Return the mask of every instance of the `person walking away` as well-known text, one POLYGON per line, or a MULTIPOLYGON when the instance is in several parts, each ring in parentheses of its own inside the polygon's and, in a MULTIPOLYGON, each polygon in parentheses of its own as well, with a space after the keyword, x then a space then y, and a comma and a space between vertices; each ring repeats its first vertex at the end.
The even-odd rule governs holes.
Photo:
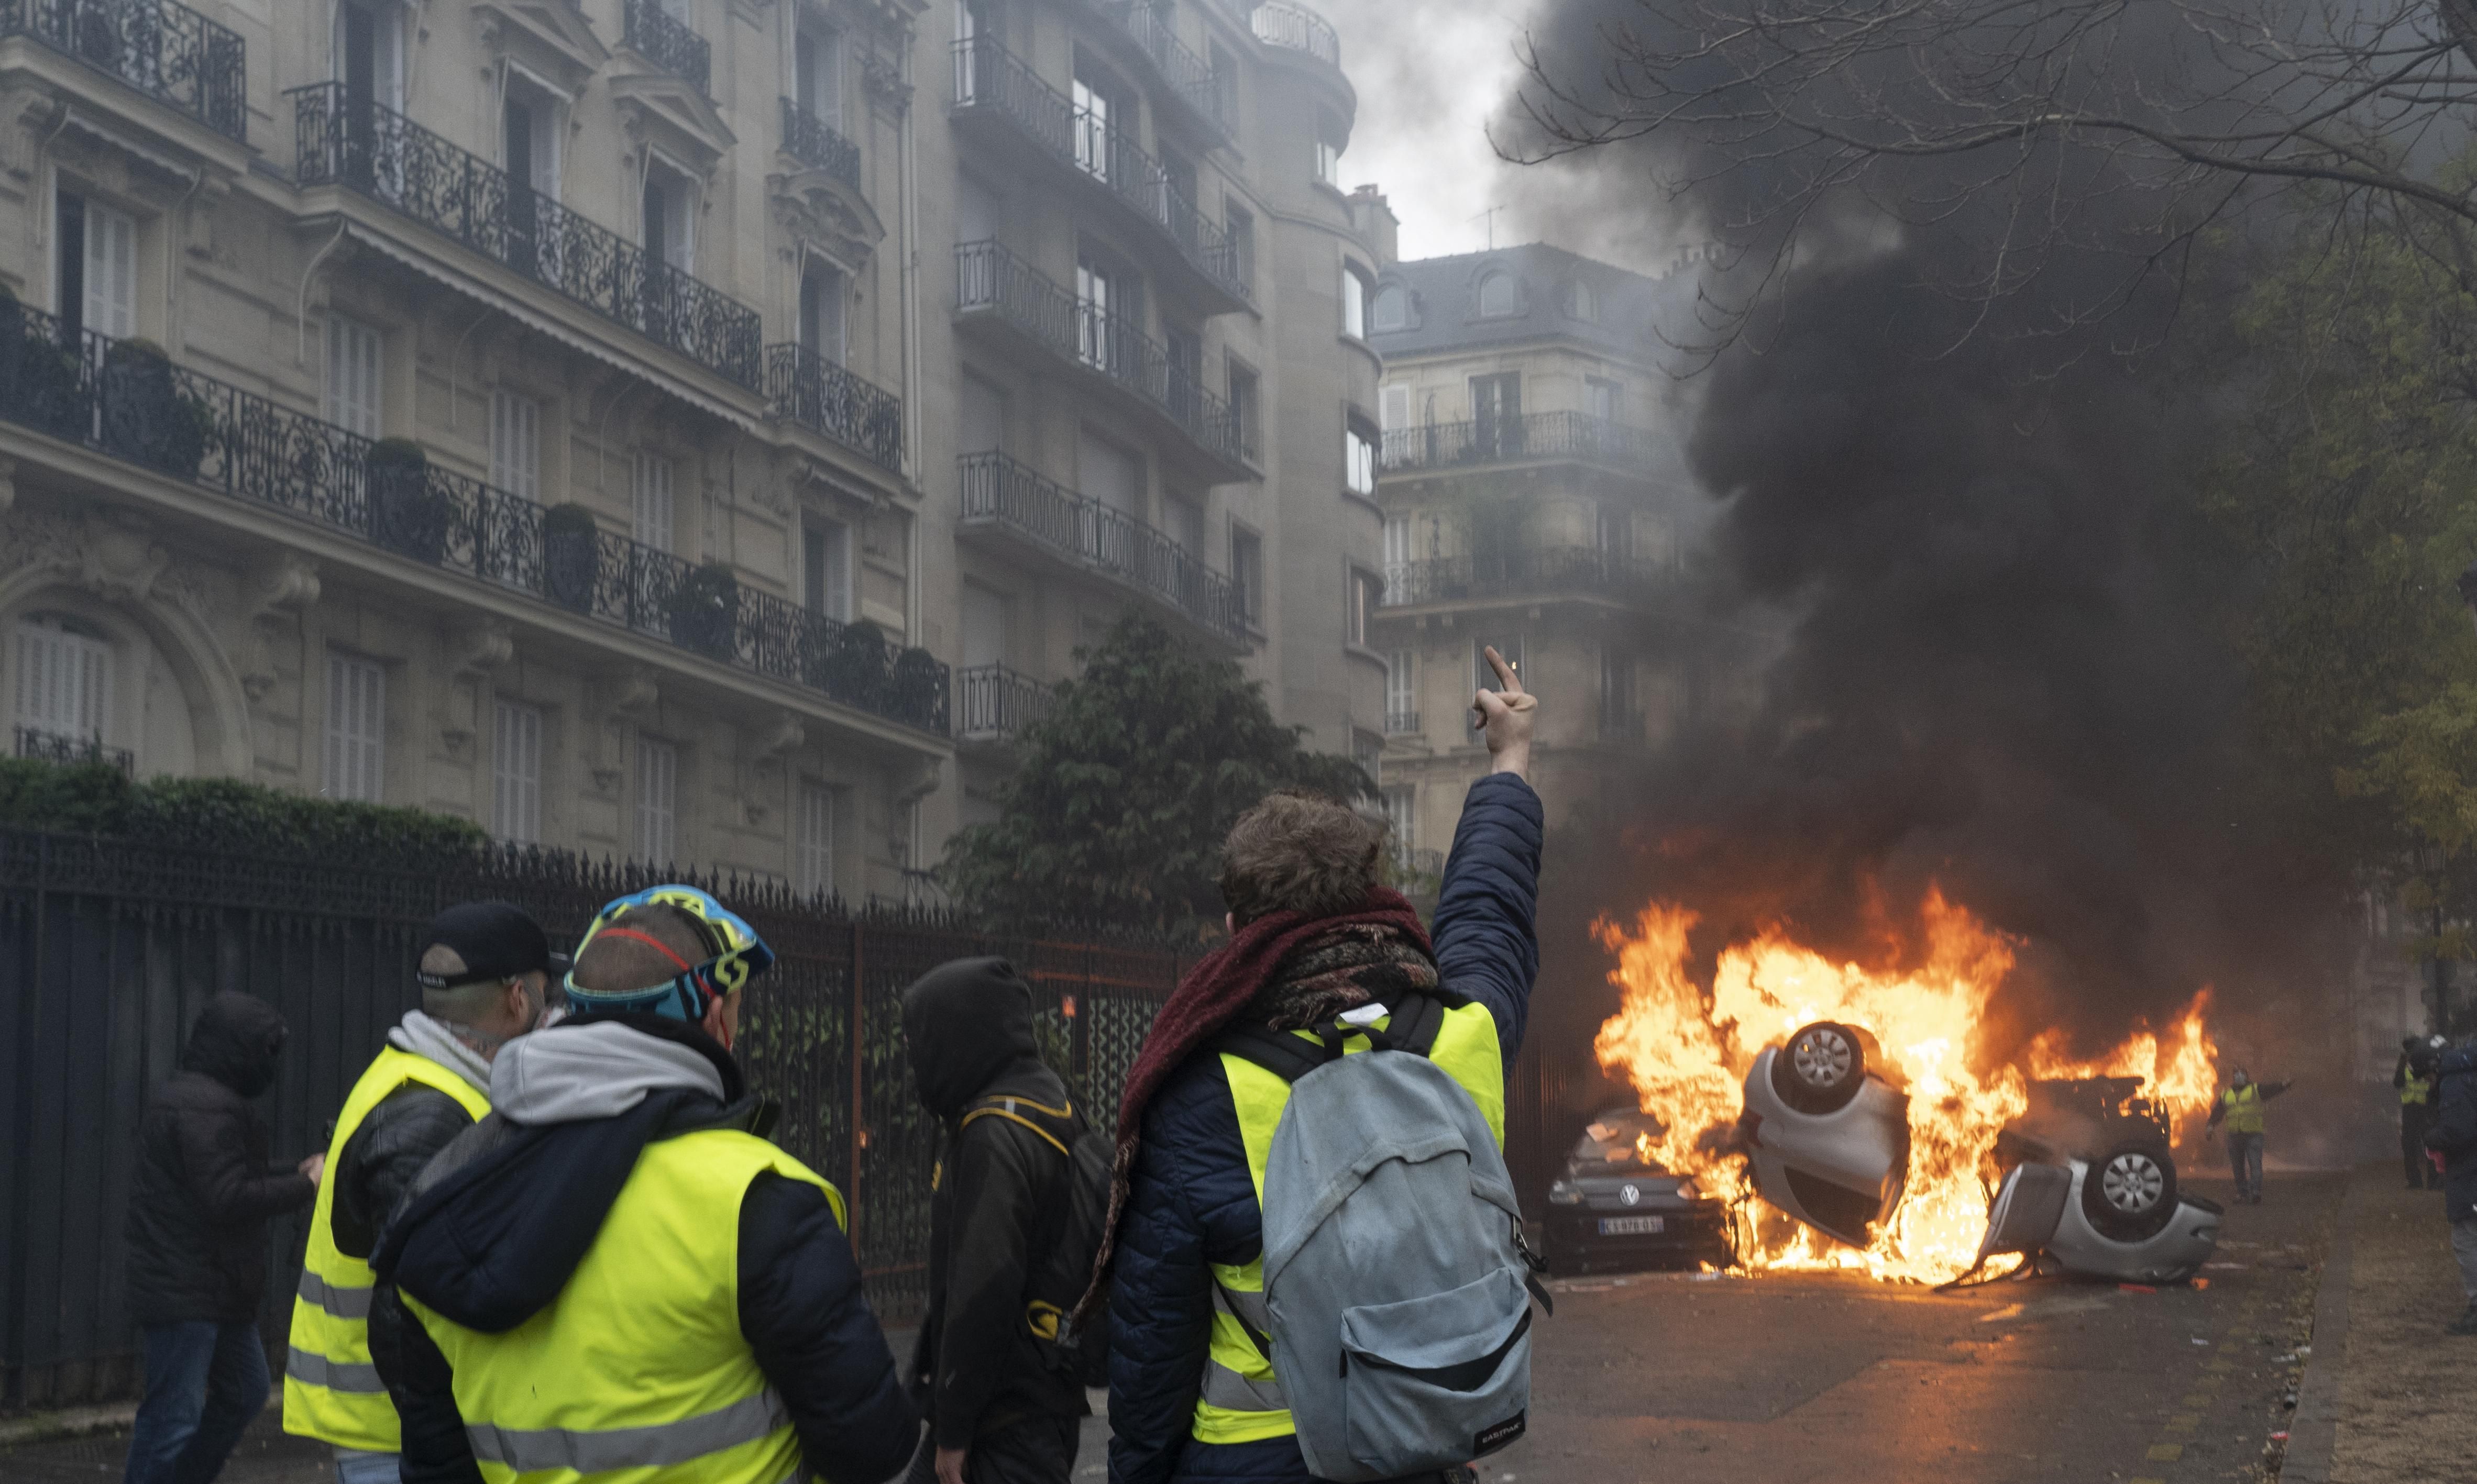
POLYGON ((215 1478, 242 1433, 265 1403, 271 1387, 257 1321, 270 1256, 269 1219, 312 1203, 325 1160, 314 1152, 292 1168, 269 1168, 269 1132, 252 1103, 272 1085, 287 1040, 287 1025, 272 1005, 229 990, 213 996, 198 1015, 181 1056, 179 1072, 156 1091, 140 1122, 138 1159, 126 1225, 129 1298, 143 1334, 144 1380, 124 1471, 124 1484, 204 1484, 215 1478))
POLYGON ((932 1187, 928 1305, 907 1373, 931 1427, 909 1474, 910 1484, 1066 1484, 1073 1470, 1082 1418, 1090 1411, 1080 1377, 1041 1352, 1034 1324, 1043 1321, 1052 1337, 1063 1315, 1055 1305, 1037 1319, 1031 1288, 1070 1203, 1071 1150, 1086 1127, 1059 1076, 1036 1054, 1030 988, 1004 958, 979 957, 944 963, 905 990, 902 1008, 906 1043, 920 1103, 943 1127, 942 1152, 932 1187))
POLYGON ((2225 1125, 2227 1150, 2237 1188, 2236 1198, 2239 1202, 2260 1204, 2262 1200, 2264 1120, 2262 1104, 2287 1091, 2289 1082, 2253 1083, 2245 1067, 2234 1068, 2228 1088, 2223 1090, 2207 1123, 2214 1130, 2225 1125))
POLYGON ((573 1484, 660 1478, 713 1484, 777 1484, 800 1476, 839 1484, 878 1484, 903 1469, 917 1439, 917 1419, 863 1290, 838 1190, 764 1139, 773 1108, 748 1094, 734 1051, 747 983, 774 961, 760 935, 708 893, 663 884, 608 903, 585 934, 565 981, 570 1017, 505 1048, 491 1065, 491 1113, 440 1151, 382 1236, 371 1266, 380 1281, 396 1284, 413 1323, 402 1334, 400 1398, 404 1483, 573 1484))
POLYGON ((2426 1137, 2427 1146, 2445 1158, 2445 1214, 2451 1229, 2450 1245, 2462 1276, 2466 1308, 2445 1332, 2461 1336, 2477 1335, 2477 1042, 2451 1049, 2439 1058, 2437 1114, 2426 1137))
MULTIPOLYGON (((1432 941, 1406 901, 1378 883, 1383 830, 1339 802, 1275 794, 1243 814, 1227 838, 1221 879, 1233 937, 1193 968, 1160 1014, 1128 1079, 1117 1125, 1117 1175, 1099 1265, 1109 1265, 1111 1484, 1308 1484, 1312 1476, 1265 1338, 1264 1186, 1272 1137, 1292 1091, 1289 1082, 1251 1060, 1217 1050, 1230 1030, 1276 1033, 1332 1024, 1357 1007, 1423 1000, 1445 1008, 1426 1056, 1475 1102, 1501 1145, 1505 1075, 1520 1044, 1538 958, 1535 914, 1543 808, 1526 779, 1535 703, 1500 655, 1486 652, 1502 687, 1474 696, 1493 771, 1471 785, 1443 877, 1432 941)), ((1304 1376, 1295 1385, 1333 1387, 1331 1376, 1304 1376)), ((1473 1455, 1496 1441, 1474 1438, 1473 1455)))
POLYGON ((2400 1101, 2400 1146, 2408 1189, 2440 1188, 2441 1176, 2433 1167, 2423 1140, 2432 1125, 2439 1048, 2430 1045, 2423 1037, 2407 1036, 2392 1079, 2400 1101))
POLYGON ((390 1290, 378 1289, 367 1262, 382 1225, 430 1159, 488 1111, 489 1064, 505 1045, 532 1030, 551 1013, 551 975, 567 967, 535 919, 507 902, 473 902, 451 906, 430 925, 414 966, 422 1008, 408 1011, 347 1096, 336 1122, 293 1310, 284 1389, 284 1428, 332 1446, 338 1484, 396 1484, 400 1424, 377 1352, 393 1352, 405 1318, 390 1290))

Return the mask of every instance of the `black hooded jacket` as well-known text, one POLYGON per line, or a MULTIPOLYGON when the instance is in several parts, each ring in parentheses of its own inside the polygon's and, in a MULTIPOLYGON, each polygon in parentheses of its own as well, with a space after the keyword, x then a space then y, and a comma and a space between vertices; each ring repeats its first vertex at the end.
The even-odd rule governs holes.
POLYGON ((959 1116, 976 1099, 1009 1093, 1055 1109, 1068 1106, 1065 1085, 1037 1055, 1029 988, 1004 959, 988 957, 951 961, 930 972, 906 991, 902 1007, 908 1050, 922 1104, 944 1125, 945 1148, 933 1192, 929 1295, 910 1373, 939 1447, 966 1447, 976 1435, 1034 1417, 1083 1416, 1088 1409, 1083 1387, 1070 1373, 1046 1368, 1026 1325, 1026 1287, 1052 1212, 1061 1209, 1068 1156, 1036 1130, 1000 1117, 978 1118, 957 1131, 959 1116))
POLYGON ((256 1320, 269 1265, 268 1221, 312 1202, 317 1187, 293 1168, 269 1168, 269 1132, 250 1101, 271 1087, 286 1039, 285 1022, 264 1001, 228 991, 211 999, 193 1026, 178 1073, 156 1091, 140 1123, 138 1162, 127 1218, 128 1278, 134 1317, 142 1326, 189 1322, 240 1323, 256 1320))
POLYGON ((2439 1088, 2434 1123, 2425 1136, 2425 1144, 2445 1156, 2445 1219, 2456 1222, 2477 1216, 2477 1048, 2463 1046, 2448 1051, 2439 1060, 2439 1088))

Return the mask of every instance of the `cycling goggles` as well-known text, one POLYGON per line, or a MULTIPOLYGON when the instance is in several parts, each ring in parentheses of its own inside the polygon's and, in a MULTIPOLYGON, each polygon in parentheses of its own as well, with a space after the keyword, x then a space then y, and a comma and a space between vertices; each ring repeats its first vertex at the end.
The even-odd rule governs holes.
POLYGON ((712 1002, 743 987, 751 977, 771 968, 776 955, 751 927, 707 892, 686 885, 668 884, 656 886, 612 901, 601 909, 579 942, 574 957, 581 962, 588 946, 600 935, 626 937, 653 946, 683 971, 666 982, 625 992, 596 992, 578 985, 572 969, 564 977, 566 993, 573 1014, 651 1013, 692 1023, 702 1022, 712 1002), (656 905, 677 908, 693 918, 712 956, 693 966, 660 939, 630 928, 623 919, 628 912, 656 905))

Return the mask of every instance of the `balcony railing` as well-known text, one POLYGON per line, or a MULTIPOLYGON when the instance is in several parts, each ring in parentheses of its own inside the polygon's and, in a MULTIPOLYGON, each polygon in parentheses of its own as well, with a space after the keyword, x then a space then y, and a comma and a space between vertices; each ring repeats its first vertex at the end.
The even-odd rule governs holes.
POLYGON ((1381 606, 1387 608, 1500 597, 1583 593, 1615 596, 1648 593, 1669 577, 1669 570, 1660 564, 1589 547, 1523 547, 1488 554, 1388 564, 1381 606))
POLYGON ((711 94, 711 48, 707 40, 662 7, 660 0, 625 0, 623 14, 623 43, 662 68, 692 84, 700 93, 711 94))
POLYGON ((1250 19, 1256 37, 1264 44, 1303 52, 1328 64, 1339 68, 1338 35, 1332 25, 1311 9, 1283 0, 1270 0, 1253 10, 1250 19))
POLYGON ((797 423, 852 447, 882 467, 900 473, 903 450, 903 404, 899 398, 802 346, 779 343, 767 349, 767 386, 773 415, 797 423))
POLYGON ((964 455, 959 461, 962 523, 1005 527, 1079 564, 1110 576, 1174 607, 1195 623, 1231 640, 1244 642, 1244 616, 1235 584, 1166 534, 1114 507, 1063 487, 1001 454, 964 455))
POLYGON ((1000 740, 1012 737, 1046 716, 1053 696, 1047 686, 1002 663, 959 667, 954 674, 956 692, 955 720, 957 737, 966 740, 1000 740))
POLYGON ((1415 734, 1421 730, 1420 714, 1416 709, 1389 709, 1384 715, 1384 730, 1389 734, 1415 734))
POLYGON ((238 34, 172 0, 0 0, 0 37, 24 33, 201 121, 210 128, 236 140, 246 140, 246 43, 238 34))
POLYGON ((299 182, 304 186, 341 185, 753 390, 761 388, 763 362, 762 319, 757 311, 537 191, 516 186, 504 171, 382 105, 349 96, 342 83, 326 83, 294 90, 299 182))
POLYGON ((1216 74, 1208 59, 1186 45, 1174 33, 1170 7, 1152 0, 1093 0, 1094 10, 1127 33, 1155 66, 1173 94, 1226 138, 1235 131, 1234 110, 1225 80, 1216 74))
POLYGON ((129 750, 105 747, 98 736, 83 738, 43 730, 19 726, 14 728, 14 755, 22 759, 33 759, 61 764, 74 764, 99 762, 113 767, 125 777, 135 777, 135 756, 129 750))
POLYGON ((1513 416, 1387 430, 1383 435, 1383 469, 1389 473, 1564 458, 1630 465, 1644 463, 1653 452, 1650 434, 1608 420, 1578 412, 1547 411, 1513 416))
POLYGON ((1205 389, 1197 373, 1174 361, 1163 346, 1145 334, 1130 316, 1112 313, 1054 284, 994 241, 958 245, 959 313, 990 313, 1052 353, 1087 370, 1104 376, 1172 420, 1198 445, 1220 459, 1236 462, 1241 458, 1240 432, 1226 401, 1205 389))
POLYGON ((862 161, 858 146, 823 120, 804 110, 791 98, 782 98, 783 152, 859 191, 862 186, 862 161))
POLYGON ((431 464, 395 461, 400 451, 172 363, 151 351, 88 333, 71 335, 48 315, 0 300, 0 417, 228 496, 307 520, 428 567, 464 574, 576 614, 672 643, 715 662, 813 689, 833 701, 943 735, 950 706, 948 669, 923 650, 895 647, 869 625, 844 625, 742 584, 726 568, 699 567, 610 532, 563 527, 537 504, 431 464))
POLYGON ((955 42, 957 111, 988 112, 1004 118, 1041 151, 1108 192, 1168 240, 1191 266, 1228 296, 1244 304, 1251 296, 1239 274, 1236 246, 1224 227, 1203 216, 1192 198, 1190 186, 1181 184, 1125 130, 1079 106, 1044 82, 1029 64, 985 37, 955 42))

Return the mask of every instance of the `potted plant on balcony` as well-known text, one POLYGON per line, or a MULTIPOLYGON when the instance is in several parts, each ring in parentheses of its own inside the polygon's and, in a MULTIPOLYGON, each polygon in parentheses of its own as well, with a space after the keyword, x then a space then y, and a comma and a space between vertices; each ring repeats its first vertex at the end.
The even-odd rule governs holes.
POLYGON ((836 700, 871 710, 882 710, 890 690, 892 662, 883 631, 874 624, 864 620, 836 627, 826 636, 818 661, 815 682, 836 700))
POLYGON ((438 564, 443 557, 452 507, 449 498, 432 487, 428 478, 426 450, 413 439, 391 436, 371 443, 364 456, 372 539, 384 548, 426 564, 438 564))
POLYGON ((670 635, 676 643, 714 657, 728 660, 736 655, 739 599, 738 583, 729 564, 711 561, 691 569, 682 576, 666 603, 670 635))
POLYGON ((542 516, 545 591, 553 602, 575 612, 589 613, 593 608, 599 565, 598 527, 590 507, 572 502, 551 507, 542 516))
POLYGON ((924 648, 907 647, 895 658, 892 671, 890 714, 903 721, 926 728, 933 728, 947 682, 945 668, 924 648))
POLYGON ((204 402, 181 389, 166 353, 151 341, 135 338, 111 342, 104 356, 102 374, 103 414, 100 427, 105 446, 114 454, 142 462, 179 479, 195 478, 213 433, 213 417, 204 402))

